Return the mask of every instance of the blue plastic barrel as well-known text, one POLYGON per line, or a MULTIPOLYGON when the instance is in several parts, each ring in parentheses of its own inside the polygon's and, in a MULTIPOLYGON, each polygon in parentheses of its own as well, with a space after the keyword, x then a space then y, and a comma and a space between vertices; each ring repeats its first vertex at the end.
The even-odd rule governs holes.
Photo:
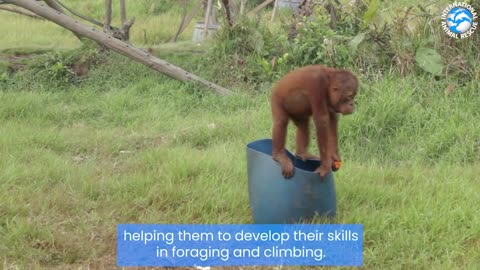
POLYGON ((309 219, 315 215, 331 217, 335 216, 336 210, 336 195, 333 175, 331 171, 322 181, 319 175, 313 171, 320 165, 320 161, 314 160, 303 161, 297 158, 291 153, 287 151, 288 156, 293 162, 295 169, 293 177, 286 179, 282 176, 280 164, 272 159, 272 139, 263 139, 252 142, 247 145, 247 162, 248 178, 249 200, 254 223, 259 224, 275 224, 294 223, 309 219))

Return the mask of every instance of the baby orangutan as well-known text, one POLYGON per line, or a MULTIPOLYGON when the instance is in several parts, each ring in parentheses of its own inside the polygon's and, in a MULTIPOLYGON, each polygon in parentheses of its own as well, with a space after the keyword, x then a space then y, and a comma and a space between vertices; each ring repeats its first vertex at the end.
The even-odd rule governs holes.
POLYGON ((319 152, 322 159, 321 165, 315 170, 322 178, 327 175, 332 167, 333 162, 340 161, 337 143, 337 113, 344 115, 354 113, 354 99, 357 93, 358 83, 357 78, 350 72, 346 70, 331 68, 319 65, 309 65, 290 72, 285 75, 277 82, 272 91, 271 106, 273 121, 273 149, 272 153, 273 159, 280 163, 283 176, 289 179, 293 174, 294 167, 292 161, 288 158, 285 148, 288 125, 290 118, 297 127, 296 138, 296 156, 303 160, 319 158, 307 152, 309 137, 309 122, 312 115, 316 131, 316 139, 319 152))

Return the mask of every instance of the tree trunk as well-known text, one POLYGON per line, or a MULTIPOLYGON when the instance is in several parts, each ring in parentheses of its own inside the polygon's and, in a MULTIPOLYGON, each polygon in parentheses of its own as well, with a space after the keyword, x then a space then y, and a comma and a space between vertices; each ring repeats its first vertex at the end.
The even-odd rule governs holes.
POLYGON ((112 0, 105 0, 105 10, 104 27, 104 31, 106 32, 110 32, 111 21, 112 17, 112 0))
MULTIPOLYGON (((229 26, 232 26, 233 24, 232 16, 231 13, 230 2, 229 0, 222 0, 223 5, 225 14, 225 18, 229 26)), ((230 1, 232 2, 234 2, 235 1, 230 1)))
POLYGON ((120 10, 121 18, 121 22, 122 28, 127 22, 126 7, 125 0, 120 0, 120 10))
MULTIPOLYGON (((229 5, 231 8, 232 18, 239 14, 239 7, 236 3, 236 0, 231 0, 229 1, 229 5)), ((245 0, 240 0, 243 1, 245 0)))
POLYGON ((120 40, 116 39, 109 34, 95 28, 84 25, 63 13, 56 11, 50 8, 43 3, 32 0, 5 0, 4 2, 13 4, 28 10, 65 28, 80 35, 93 40, 119 53, 145 65, 157 71, 175 79, 183 81, 188 81, 200 83, 208 87, 217 93, 223 95, 228 94, 228 90, 211 82, 205 80, 165 61, 158 58, 127 43, 120 40))
POLYGON ((121 22, 121 26, 119 30, 116 30, 120 32, 119 33, 115 35, 118 38, 125 41, 129 41, 129 32, 135 20, 135 16, 129 21, 127 21, 126 6, 125 0, 120 0, 120 10, 121 22))

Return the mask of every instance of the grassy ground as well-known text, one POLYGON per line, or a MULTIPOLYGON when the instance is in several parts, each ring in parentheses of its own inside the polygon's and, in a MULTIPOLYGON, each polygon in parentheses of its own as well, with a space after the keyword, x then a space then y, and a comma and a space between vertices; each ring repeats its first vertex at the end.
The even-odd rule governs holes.
MULTIPOLYGON (((100 69, 91 74, 91 82, 79 87, 44 90, 39 89, 2 91, 0 111, 1 127, 0 147, 2 151, 0 192, 2 216, 0 253, 6 266, 64 267, 89 266, 95 269, 115 265, 115 224, 123 223, 250 223, 246 181, 245 143, 270 135, 270 119, 267 95, 236 94, 232 97, 222 98, 211 95, 200 97, 182 84, 163 78, 137 65, 132 65, 122 74, 103 79, 112 87, 94 86, 95 77, 106 73, 100 69), (132 70, 130 77, 143 76, 143 81, 129 82, 127 70, 132 70), (114 79, 124 75, 122 82, 114 79)), ((368 269, 474 269, 480 264, 479 168, 478 153, 478 101, 468 101, 474 96, 446 99, 439 95, 432 99, 430 108, 405 108, 415 110, 414 123, 398 121, 400 129, 378 142, 381 131, 364 130, 388 125, 388 115, 397 111, 396 104, 418 102, 410 95, 398 98, 396 85, 405 85, 405 92, 413 91, 412 78, 382 81, 372 85, 370 89, 382 89, 386 94, 371 94, 369 99, 361 98, 357 115, 344 119, 340 129, 345 167, 336 174, 339 210, 338 223, 362 223, 365 227, 365 264, 368 269), (454 136, 453 146, 434 162, 429 155, 422 156, 424 149, 437 140, 436 148, 450 136, 454 136), (462 160, 462 151, 470 150, 471 161, 462 160), (469 110, 454 109, 460 104, 469 110)), ((126 60, 117 59, 118 64, 129 65, 126 60)), ((405 111, 392 116, 400 120, 405 111)))
MULTIPOLYGON (((267 93, 236 92, 230 97, 218 97, 159 75, 122 57, 111 56, 107 62, 92 70, 84 80, 75 84, 56 84, 29 73, 0 83, 0 262, 3 269, 114 269, 116 262, 116 223, 251 223, 248 203, 245 146, 248 142, 270 136, 271 122, 267 93)), ((388 76, 384 78, 364 78, 356 114, 342 119, 340 127, 343 167, 336 175, 338 214, 334 223, 362 223, 365 229, 364 257, 365 269, 480 269, 480 183, 480 135, 479 82, 460 84, 450 96, 443 95, 448 83, 421 76, 405 77, 388 76)), ((23 39, 10 30, 16 27, 26 28, 27 20, 1 13, 0 31, 8 37, 0 42, 0 48, 28 47, 33 48, 72 48, 78 45, 70 35, 48 24, 40 24, 55 42, 33 31, 23 39)), ((202 54, 169 56, 181 65, 196 69, 190 58, 202 59, 202 54)), ((172 46, 158 48, 157 53, 167 55, 172 46)), ((293 139, 290 135, 288 148, 293 149, 293 139)))

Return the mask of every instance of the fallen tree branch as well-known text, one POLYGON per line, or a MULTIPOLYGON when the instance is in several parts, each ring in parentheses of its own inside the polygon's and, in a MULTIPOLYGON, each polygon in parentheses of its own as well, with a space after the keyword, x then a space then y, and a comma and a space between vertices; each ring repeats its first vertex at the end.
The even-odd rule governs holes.
MULTIPOLYGON (((2 6, 4 5, 0 6, 0 10, 3 10, 15 13, 22 15, 27 16, 34 19, 43 20, 43 18, 33 13, 25 11, 21 9, 16 8, 8 6, 2 6)), ((0 2, 1 5, 3 3, 1 2, 0 2)))
MULTIPOLYGON (((54 0, 44 0, 45 3, 51 8, 61 13, 65 13, 62 7, 54 0)), ((73 34, 81 41, 82 37, 76 33, 73 34)), ((10 1, 4 0, 3 1, 8 3, 10 1)))
POLYGON ((205 85, 218 94, 223 95, 228 94, 229 90, 215 84, 182 69, 174 65, 156 57, 125 42, 115 38, 111 35, 93 27, 90 27, 81 23, 61 12, 54 10, 43 3, 32 0, 4 0, 7 2, 18 6, 28 10, 67 29, 82 36, 93 40, 113 50, 155 70, 161 73, 178 80, 199 83, 205 85))

